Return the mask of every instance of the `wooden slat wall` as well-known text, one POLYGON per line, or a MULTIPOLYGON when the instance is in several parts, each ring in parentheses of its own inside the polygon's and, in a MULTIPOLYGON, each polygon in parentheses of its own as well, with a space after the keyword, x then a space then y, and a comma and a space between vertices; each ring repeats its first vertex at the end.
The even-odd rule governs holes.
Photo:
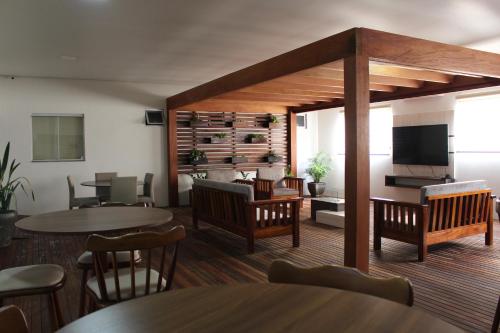
POLYGON ((285 114, 275 114, 279 121, 279 128, 269 129, 267 125, 271 114, 261 113, 210 112, 197 112, 201 120, 208 123, 210 127, 190 127, 190 121, 194 112, 186 111, 176 111, 177 137, 178 173, 188 174, 201 172, 211 169, 227 169, 232 168, 239 171, 252 171, 259 167, 275 165, 287 166, 288 162, 287 157, 288 148, 287 137, 287 120, 285 114), (195 166, 189 164, 188 158, 190 151, 194 148, 204 151, 208 159, 208 163, 195 166), (246 137, 250 134, 262 134, 267 138, 267 143, 258 144, 246 143, 246 137), (217 133, 227 133, 228 143, 220 144, 209 143, 209 138, 217 133), (266 156, 272 149, 283 161, 271 164, 266 161, 266 156), (229 124, 237 119, 241 119, 247 122, 249 128, 234 128, 229 124), (248 157, 248 163, 232 164, 230 160, 232 155, 248 157))

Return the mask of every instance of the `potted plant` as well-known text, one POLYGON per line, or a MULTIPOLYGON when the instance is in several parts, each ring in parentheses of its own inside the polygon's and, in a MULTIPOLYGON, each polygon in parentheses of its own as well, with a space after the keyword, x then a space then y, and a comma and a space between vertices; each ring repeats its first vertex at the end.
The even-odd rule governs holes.
POLYGON ((231 163, 236 164, 242 163, 246 163, 248 162, 248 158, 246 156, 242 155, 233 155, 231 158, 231 163))
POLYGON ((275 128, 279 128, 280 124, 278 117, 276 115, 272 115, 269 117, 268 126, 271 129, 275 128))
POLYGON ((256 143, 266 143, 266 139, 264 135, 262 134, 249 134, 247 137, 248 141, 253 144, 256 143))
POLYGON ((216 133, 210 138, 210 142, 214 144, 218 144, 227 143, 228 139, 227 137, 227 133, 216 133))
POLYGON ((267 155, 267 162, 272 163, 280 162, 282 159, 282 157, 276 154, 274 150, 271 150, 267 155))
POLYGON ((15 195, 15 191, 20 187, 28 197, 30 193, 33 200, 35 199, 33 191, 30 188, 30 184, 28 179, 24 177, 14 177, 14 173, 20 164, 14 159, 9 163, 10 143, 9 141, 4 151, 3 158, 0 162, 0 247, 5 247, 10 245, 14 229, 14 225, 17 215, 16 210, 11 210, 11 202, 15 195))
POLYGON ((326 187, 326 183, 320 181, 328 174, 331 169, 331 160, 330 156, 323 152, 319 152, 316 156, 310 159, 310 163, 308 167, 305 172, 313 178, 313 182, 308 182, 308 189, 312 197, 316 197, 323 194, 326 187))
POLYGON ((208 127, 208 122, 202 120, 197 112, 193 112, 192 118, 191 118, 190 122, 190 126, 193 127, 208 127))
POLYGON ((189 163, 193 165, 206 164, 208 163, 208 160, 205 152, 199 150, 195 148, 191 150, 188 157, 189 163))

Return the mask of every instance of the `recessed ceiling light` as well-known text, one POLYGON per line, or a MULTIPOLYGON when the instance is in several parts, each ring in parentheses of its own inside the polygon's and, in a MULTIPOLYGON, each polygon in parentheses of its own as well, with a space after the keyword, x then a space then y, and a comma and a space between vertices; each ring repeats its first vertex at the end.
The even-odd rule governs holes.
POLYGON ((62 55, 61 57, 60 55, 60 59, 66 61, 76 61, 78 58, 75 56, 62 55))

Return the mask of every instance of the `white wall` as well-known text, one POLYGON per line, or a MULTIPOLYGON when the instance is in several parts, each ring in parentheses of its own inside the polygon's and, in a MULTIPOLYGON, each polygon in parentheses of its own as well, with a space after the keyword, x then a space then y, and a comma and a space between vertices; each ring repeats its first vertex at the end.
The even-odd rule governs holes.
MULTIPOLYGON (((307 128, 301 127, 297 127, 297 176, 308 179, 308 177, 305 171, 307 168, 309 163, 309 159, 313 157, 317 153, 318 149, 318 112, 310 112, 306 114, 307 120, 307 128)), ((306 185, 304 189, 305 194, 310 194, 306 185)))
MULTIPOLYGON (((155 193, 158 205, 166 205, 167 201, 165 149, 166 142, 163 126, 144 126, 144 110, 149 109, 163 109, 166 96, 170 95, 172 88, 165 85, 124 83, 84 80, 40 79, 18 78, 14 79, 0 78, 0 154, 7 142, 11 141, 11 156, 22 162, 16 174, 28 177, 32 183, 36 198, 35 203, 29 200, 21 193, 17 193, 18 209, 21 214, 31 214, 66 209, 68 204, 68 191, 66 175, 72 175, 78 185, 81 181, 93 179, 95 172, 116 171, 119 175, 143 177, 147 171, 155 174, 155 193), (31 117, 32 113, 74 113, 85 114, 85 146, 86 160, 81 162, 31 162, 32 137, 31 130, 31 117)), ((77 185, 77 196, 91 196, 96 193, 93 188, 87 188, 77 185)))

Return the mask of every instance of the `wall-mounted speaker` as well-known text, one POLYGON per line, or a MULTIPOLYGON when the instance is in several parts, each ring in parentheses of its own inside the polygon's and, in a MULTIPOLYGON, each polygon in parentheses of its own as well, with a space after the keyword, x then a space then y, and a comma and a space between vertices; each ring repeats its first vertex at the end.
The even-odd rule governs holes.
POLYGON ((146 110, 145 113, 145 121, 146 125, 152 125, 163 126, 164 124, 164 113, 163 111, 153 110, 146 110))

